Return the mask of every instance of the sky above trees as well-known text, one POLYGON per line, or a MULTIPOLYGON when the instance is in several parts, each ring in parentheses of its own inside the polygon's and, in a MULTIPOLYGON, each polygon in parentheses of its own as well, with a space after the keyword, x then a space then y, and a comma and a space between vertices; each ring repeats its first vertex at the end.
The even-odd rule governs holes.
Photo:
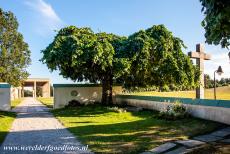
MULTIPOLYGON (((12 11, 17 17, 19 24, 19 30, 23 35, 25 40, 29 45, 32 55, 31 57, 32 63, 28 70, 31 75, 30 77, 48 77, 55 83, 72 82, 64 79, 56 72, 50 73, 48 69, 45 65, 38 61, 43 55, 39 52, 42 50, 52 41, 56 33, 55 31, 63 27, 70 25, 74 25, 80 27, 91 27, 92 30, 96 32, 105 32, 128 36, 141 29, 145 29, 157 24, 164 24, 171 32, 172 30, 174 36, 180 37, 188 48, 183 51, 185 53, 195 50, 195 45, 198 43, 204 43, 205 39, 204 34, 204 30, 200 23, 204 17, 201 11, 202 6, 198 0, 192 1, 173 0, 175 1, 161 0, 156 1, 148 0, 109 0, 99 0, 95 1, 89 0, 68 0, 68 2, 64 1, 48 0, 18 0, 12 1, 0 0, 0 7, 5 11, 12 11)), ((223 49, 219 46, 209 45, 205 44, 206 52, 212 54, 212 60, 205 62, 205 73, 206 73, 213 77, 213 71, 221 65, 225 73, 220 77, 230 77, 230 63, 227 49, 223 49)))

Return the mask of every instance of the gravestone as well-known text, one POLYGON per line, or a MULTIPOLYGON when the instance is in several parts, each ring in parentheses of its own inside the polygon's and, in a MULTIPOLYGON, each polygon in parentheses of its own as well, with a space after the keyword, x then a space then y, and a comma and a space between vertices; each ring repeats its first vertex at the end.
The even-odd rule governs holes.
POLYGON ((5 83, 0 83, 0 110, 6 111, 10 110, 11 106, 10 102, 11 103, 10 99, 11 101, 11 94, 10 96, 11 92, 11 86, 9 84, 5 83))
POLYGON ((209 54, 204 53, 204 45, 202 44, 197 44, 196 47, 196 51, 194 52, 189 52, 188 55, 192 58, 196 58, 196 63, 199 68, 199 69, 201 73, 200 78, 200 82, 199 86, 196 90, 196 98, 200 99, 204 99, 204 60, 209 60, 211 59, 211 55, 209 54))

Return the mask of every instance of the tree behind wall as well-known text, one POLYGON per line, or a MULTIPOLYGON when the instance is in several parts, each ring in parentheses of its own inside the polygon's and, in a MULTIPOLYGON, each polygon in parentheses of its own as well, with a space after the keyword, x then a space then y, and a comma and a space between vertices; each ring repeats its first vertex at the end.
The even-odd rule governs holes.
POLYGON ((45 63, 50 70, 59 70, 61 75, 66 78, 69 78, 75 81, 82 81, 86 80, 95 83, 101 83, 102 87, 102 103, 108 105, 112 104, 112 86, 114 82, 124 84, 127 86, 148 86, 155 85, 164 87, 169 84, 175 84, 186 87, 192 87, 196 85, 199 78, 199 73, 194 65, 193 66, 188 56, 182 53, 182 49, 183 43, 179 38, 175 38, 163 25, 158 25, 144 31, 141 31, 134 34, 127 38, 118 36, 113 34, 101 33, 95 33, 89 28, 78 28, 74 26, 71 26, 61 29, 55 37, 53 41, 46 49, 42 51, 43 55, 42 62, 45 63))
POLYGON ((7 82, 12 85, 15 86, 20 86, 23 80, 27 78, 29 74, 26 70, 26 69, 30 63, 30 52, 28 48, 28 44, 24 42, 22 34, 21 34, 17 31, 18 29, 18 23, 16 18, 13 14, 12 12, 4 12, 0 7, 0 82, 7 82))
POLYGON ((75 81, 79 81, 80 82, 86 80, 92 83, 98 83, 98 82, 102 84, 102 103, 107 105, 112 104, 112 87, 114 79, 119 77, 126 72, 127 64, 125 59, 119 57, 120 48, 122 47, 122 41, 127 38, 117 36, 112 34, 102 33, 95 33, 89 28, 78 28, 74 26, 70 26, 60 30, 54 39, 54 40, 46 49, 42 51, 43 55, 42 61, 47 65, 49 69, 54 70, 59 70, 61 75, 66 78, 69 78, 75 81))

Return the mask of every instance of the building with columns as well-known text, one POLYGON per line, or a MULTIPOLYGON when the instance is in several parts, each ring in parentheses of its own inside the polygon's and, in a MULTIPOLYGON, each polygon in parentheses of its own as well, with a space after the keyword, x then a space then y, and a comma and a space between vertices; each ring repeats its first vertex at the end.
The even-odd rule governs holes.
POLYGON ((22 86, 20 87, 12 87, 11 90, 11 98, 12 100, 26 96, 25 95, 25 88, 27 87, 31 87, 32 89, 32 95, 35 99, 37 97, 36 92, 37 94, 37 89, 40 88, 41 92, 41 96, 39 97, 48 97, 46 98, 50 97, 50 80, 46 78, 28 78, 28 79, 24 81, 22 86))

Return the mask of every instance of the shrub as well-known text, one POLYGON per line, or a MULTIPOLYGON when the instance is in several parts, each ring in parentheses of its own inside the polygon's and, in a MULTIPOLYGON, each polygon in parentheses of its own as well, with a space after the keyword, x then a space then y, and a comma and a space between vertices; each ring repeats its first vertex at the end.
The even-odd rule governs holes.
POLYGON ((165 111, 161 111, 157 116, 157 118, 161 119, 170 120, 176 120, 185 118, 189 117, 189 113, 188 115, 186 108, 181 102, 177 101, 175 102, 171 105, 167 106, 167 107, 165 111))
POLYGON ((82 106, 84 105, 79 102, 80 101, 75 100, 71 100, 71 101, 67 103, 69 104, 64 107, 73 107, 82 106))
POLYGON ((108 110, 119 113, 125 113, 127 111, 125 109, 117 107, 107 107, 108 110))
POLYGON ((169 92, 170 90, 168 86, 167 85, 163 85, 165 86, 161 87, 161 91, 164 92, 169 92))

